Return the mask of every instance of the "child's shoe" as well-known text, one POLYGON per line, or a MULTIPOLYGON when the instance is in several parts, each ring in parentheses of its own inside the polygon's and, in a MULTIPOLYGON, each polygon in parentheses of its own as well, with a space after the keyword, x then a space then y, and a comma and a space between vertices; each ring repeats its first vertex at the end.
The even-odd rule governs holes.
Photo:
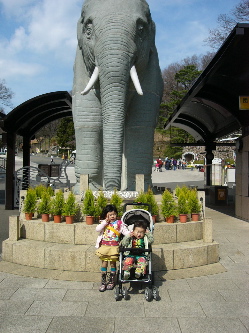
POLYGON ((108 282, 106 288, 108 290, 113 290, 115 286, 116 273, 111 272, 109 276, 108 282))
POLYGON ((123 276, 124 280, 128 280, 130 276, 130 272, 126 270, 125 269, 124 274, 123 276))
POLYGON ((106 289, 106 278, 107 274, 105 273, 103 274, 101 274, 101 286, 99 287, 99 291, 102 292, 104 292, 106 289))

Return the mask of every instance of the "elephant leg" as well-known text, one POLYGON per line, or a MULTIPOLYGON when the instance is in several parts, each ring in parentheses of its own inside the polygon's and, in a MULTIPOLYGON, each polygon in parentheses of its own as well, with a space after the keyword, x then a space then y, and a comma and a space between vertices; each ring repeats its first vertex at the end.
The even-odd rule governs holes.
POLYGON ((89 174, 89 187, 96 190, 102 187, 103 182, 102 179, 102 171, 103 167, 102 162, 103 147, 102 146, 103 139, 102 126, 101 108, 99 100, 92 91, 88 95, 84 96, 77 94, 73 97, 74 107, 74 120, 76 143, 77 150, 76 153, 75 172, 78 185, 75 187, 74 193, 79 192, 79 179, 81 174, 89 174))
POLYGON ((152 93, 146 92, 146 95, 141 97, 137 96, 132 102, 126 122, 125 131, 125 155, 127 171, 127 186, 128 190, 135 190, 135 184, 136 174, 144 174, 145 188, 145 192, 151 184, 152 186, 151 175, 153 160, 154 130, 155 129, 160 102, 160 97, 152 93))

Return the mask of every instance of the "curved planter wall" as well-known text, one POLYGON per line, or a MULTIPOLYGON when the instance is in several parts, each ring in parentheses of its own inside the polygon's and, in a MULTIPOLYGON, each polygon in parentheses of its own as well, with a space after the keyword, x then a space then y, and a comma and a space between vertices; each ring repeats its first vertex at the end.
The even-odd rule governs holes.
MULTIPOLYGON (((13 215, 10 219, 10 237, 3 242, 3 250, 2 256, 3 260, 28 266, 61 270, 99 272, 100 260, 95 254, 95 245, 97 234, 95 230, 96 225, 87 225, 83 222, 70 225, 64 223, 56 224, 52 222, 41 222, 41 220, 24 221, 13 215)), ((152 263, 154 271, 178 269, 205 265, 218 262, 219 258, 219 244, 211 239, 205 236, 205 243, 203 240, 203 230, 207 229, 205 222, 199 221, 197 222, 189 222, 184 224, 178 223, 173 224, 159 223, 155 223, 153 252, 152 263)))

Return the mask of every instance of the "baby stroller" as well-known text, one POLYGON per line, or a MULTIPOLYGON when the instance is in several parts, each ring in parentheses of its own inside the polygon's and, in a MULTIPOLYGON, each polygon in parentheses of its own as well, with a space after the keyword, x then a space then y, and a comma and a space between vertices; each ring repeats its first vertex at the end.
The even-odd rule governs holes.
MULTIPOLYGON (((119 268, 117 274, 117 284, 114 291, 116 301, 120 300, 123 296, 125 300, 129 300, 128 290, 126 286, 123 286, 123 284, 132 282, 133 283, 141 283, 147 284, 144 295, 146 299, 149 303, 152 299, 159 300, 159 292, 157 287, 153 285, 153 279, 152 264, 151 260, 152 256, 152 249, 150 245, 149 249, 132 248, 128 248, 120 247, 119 264, 119 268), (137 280, 134 273, 135 269, 132 268, 130 272, 130 279, 124 279, 124 272, 122 269, 123 261, 125 257, 125 252, 129 251, 130 254, 137 255, 147 252, 147 258, 148 264, 146 268, 146 274, 137 280)), ((149 211, 142 209, 134 209, 126 211, 126 207, 129 205, 136 206, 146 206, 150 209, 150 205, 143 203, 137 203, 129 203, 124 205, 124 213, 122 217, 122 221, 131 229, 135 221, 142 220, 146 222, 149 230, 153 233, 154 226, 152 217, 149 211)))

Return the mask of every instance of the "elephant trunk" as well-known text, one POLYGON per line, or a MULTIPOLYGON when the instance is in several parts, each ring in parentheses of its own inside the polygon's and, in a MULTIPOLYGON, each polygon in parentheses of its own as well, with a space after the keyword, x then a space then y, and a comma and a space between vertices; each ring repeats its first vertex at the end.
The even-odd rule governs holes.
POLYGON ((104 173, 104 186, 106 190, 120 189, 121 185, 122 162, 124 134, 124 128, 127 105, 127 97, 130 81, 130 71, 133 65, 134 57, 134 49, 126 47, 124 49, 125 42, 121 41, 122 46, 116 44, 111 47, 110 41, 108 44, 109 46, 107 50, 100 46, 103 51, 96 54, 99 54, 97 61, 99 72, 100 92, 102 108, 103 130, 103 151, 104 173))

